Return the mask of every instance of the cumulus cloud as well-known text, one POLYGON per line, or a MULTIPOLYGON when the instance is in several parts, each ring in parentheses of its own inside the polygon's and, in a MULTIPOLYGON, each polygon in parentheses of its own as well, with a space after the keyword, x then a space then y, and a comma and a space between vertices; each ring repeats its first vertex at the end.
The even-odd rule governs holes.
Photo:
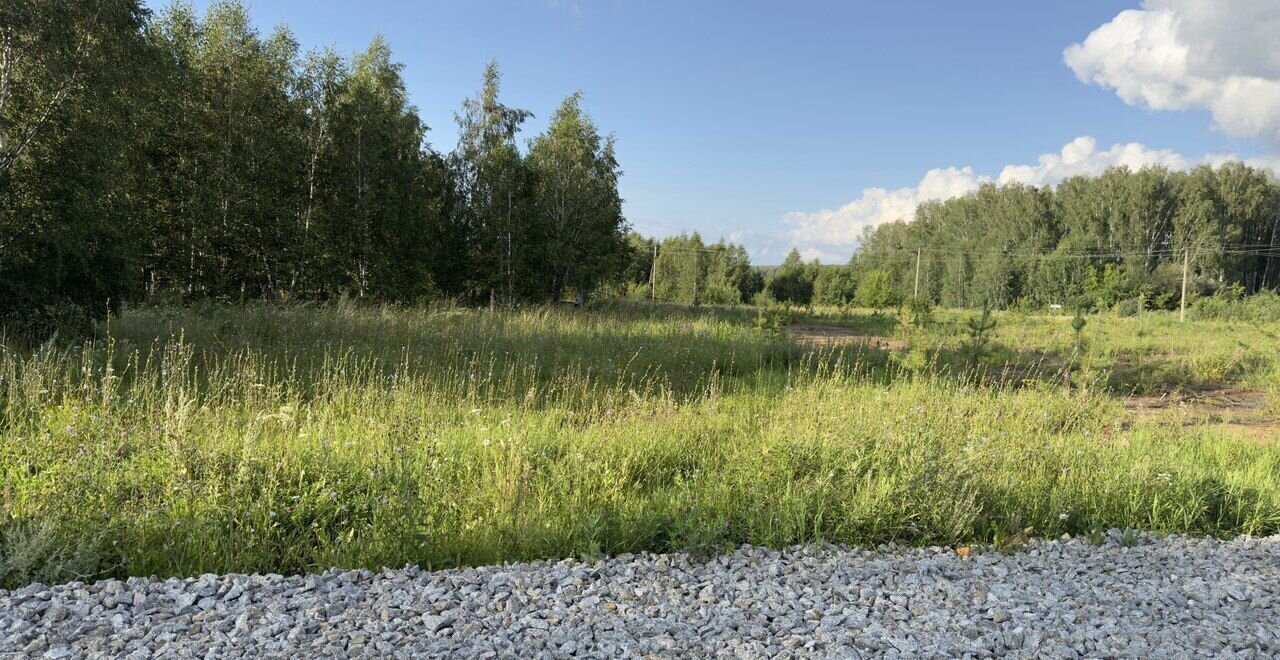
POLYGON ((1211 113, 1216 128, 1233 137, 1260 138, 1280 146, 1280 37, 1280 3, 1275 0, 1144 0, 1141 9, 1124 11, 1063 52, 1065 61, 1081 80, 1113 89, 1125 103, 1155 110, 1205 109, 1211 113))
POLYGON ((867 188, 859 198, 835 210, 825 209, 812 213, 794 212, 783 215, 783 222, 791 228, 790 236, 794 245, 821 253, 821 247, 851 246, 856 244, 864 229, 892 220, 912 217, 916 207, 920 202, 958 197, 973 191, 990 178, 976 175, 970 167, 937 169, 926 173, 917 186, 888 190, 884 188, 867 188))
MULTIPOLYGON (((928 171, 916 186, 888 190, 884 188, 868 188, 856 199, 837 209, 825 209, 815 212, 791 212, 781 218, 789 230, 784 242, 826 262, 841 262, 848 259, 865 229, 896 220, 912 220, 916 206, 923 202, 954 198, 975 191, 984 183, 1008 184, 1019 183, 1037 186, 1054 185, 1072 176, 1100 174, 1111 167, 1126 166, 1134 170, 1149 166, 1162 166, 1174 170, 1186 170, 1202 163, 1216 166, 1228 161, 1243 160, 1234 153, 1209 154, 1197 160, 1192 160, 1172 151, 1151 149, 1139 143, 1117 144, 1101 151, 1093 137, 1085 136, 1071 141, 1058 152, 1041 155, 1035 164, 1005 166, 995 177, 977 173, 970 167, 939 168, 928 171)), ((1264 157, 1243 159, 1246 164, 1280 173, 1280 158, 1264 157)), ((762 246, 771 254, 779 252, 776 246, 762 246)))
POLYGON ((1169 150, 1152 150, 1139 143, 1118 144, 1105 151, 1098 151, 1095 138, 1086 136, 1077 138, 1063 147, 1060 153, 1040 155, 1036 165, 1010 165, 1002 169, 996 183, 1022 183, 1038 186, 1055 184, 1069 177, 1080 175, 1096 175, 1111 167, 1125 166, 1134 170, 1149 166, 1162 166, 1177 170, 1188 169, 1192 164, 1182 156, 1169 150))

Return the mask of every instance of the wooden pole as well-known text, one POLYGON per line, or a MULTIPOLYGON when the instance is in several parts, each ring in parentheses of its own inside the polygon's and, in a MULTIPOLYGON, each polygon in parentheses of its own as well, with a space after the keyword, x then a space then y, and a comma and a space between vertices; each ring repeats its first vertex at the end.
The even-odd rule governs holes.
POLYGON ((655 242, 653 250, 653 258, 651 264, 651 275, 650 279, 651 291, 651 301, 656 300, 656 264, 658 256, 658 244, 655 242))
POLYGON ((919 298, 919 293, 920 265, 921 263, 921 249, 918 247, 915 271, 914 288, 914 297, 919 298))
POLYGON ((701 258, 702 253, 700 248, 694 248, 695 259, 694 268, 694 286, 693 307, 700 307, 700 296, 702 283, 701 258))
POLYGON ((1186 301, 1187 293, 1187 284, 1189 265, 1189 247, 1184 248, 1184 261, 1182 275, 1181 302, 1180 307, 1180 322, 1185 322, 1186 301))

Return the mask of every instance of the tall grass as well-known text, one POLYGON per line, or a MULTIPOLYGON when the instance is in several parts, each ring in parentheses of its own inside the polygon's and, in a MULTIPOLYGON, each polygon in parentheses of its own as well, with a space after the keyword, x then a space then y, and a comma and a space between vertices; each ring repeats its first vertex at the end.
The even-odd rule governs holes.
POLYGON ((900 368, 881 352, 858 349, 816 351, 754 330, 749 313, 618 306, 592 312, 540 309, 492 314, 467 310, 252 306, 233 308, 131 310, 93 342, 0 352, 1 579, 8 584, 104 576, 246 571, 298 572, 329 567, 418 564, 432 567, 639 550, 714 550, 742 542, 775 546, 813 540, 939 544, 1000 541, 1026 533, 1056 535, 1119 527, 1208 534, 1271 533, 1280 529, 1280 453, 1275 446, 1205 428, 1176 433, 1165 426, 1121 424, 1121 405, 1103 391, 1063 391, 1057 386, 959 378, 900 368))

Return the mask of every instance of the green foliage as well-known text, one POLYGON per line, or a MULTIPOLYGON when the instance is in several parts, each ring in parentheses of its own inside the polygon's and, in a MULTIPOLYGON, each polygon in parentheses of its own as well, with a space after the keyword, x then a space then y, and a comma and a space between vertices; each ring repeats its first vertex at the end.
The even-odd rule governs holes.
POLYGON ((840 306, 849 305, 855 301, 857 283, 855 274, 852 268, 841 266, 820 266, 814 281, 813 303, 821 305, 840 306))
MULTIPOLYGON (((749 301, 763 286, 761 275, 750 266, 745 247, 722 241, 707 245, 697 232, 665 238, 658 248, 655 292, 657 301, 731 305, 749 301)), ((634 258, 646 263, 652 263, 652 257, 633 250, 634 258)), ((630 270, 638 276, 641 270, 634 267, 630 270)), ((651 246, 654 241, 644 239, 651 246)))
POLYGON ((913 296, 905 301, 900 310, 899 323, 903 328, 912 329, 925 328, 933 322, 933 303, 926 298, 913 296))
POLYGON ((1111 310, 1115 315, 1123 317, 1133 317, 1138 315, 1144 310, 1144 301, 1142 297, 1128 298, 1116 302, 1111 306, 1111 310))
POLYGON ((1083 348, 1083 331, 1087 324, 1087 320, 1081 307, 1077 307, 1071 321, 1071 325, 1074 335, 1074 349, 1078 354, 1083 348))
POLYGON ((1096 309, 1104 310, 1108 309, 1129 297, 1131 290, 1122 269, 1118 264, 1108 263, 1100 270, 1090 271, 1085 280, 1085 294, 1093 303, 1096 309))
POLYGON ((136 0, 84 0, 80 1, 8 0, 0 4, 0 324, 8 334, 42 334, 84 325, 76 319, 103 315, 110 306, 136 295, 141 278, 136 268, 145 243, 138 217, 145 209, 146 197, 121 193, 137 189, 147 145, 134 132, 149 121, 150 102, 161 92, 147 73, 150 54, 141 32, 146 12, 136 0))
POLYGON ((757 330, 771 337, 780 337, 794 321, 794 313, 786 307, 760 307, 757 311, 755 326, 757 330))
POLYGON ((869 308, 878 312, 899 305, 903 298, 891 286, 888 272, 881 270, 873 270, 863 275, 857 287, 856 294, 858 302, 861 306, 869 308))
POLYGON ((466 279, 467 294, 476 299, 486 300, 492 305, 499 299, 511 306, 519 297, 516 288, 517 277, 523 283, 537 266, 533 220, 532 174, 517 145, 519 128, 533 113, 504 105, 499 99, 500 77, 496 61, 486 67, 481 88, 477 95, 464 101, 462 112, 456 116, 459 128, 459 143, 450 159, 456 198, 454 227, 467 238, 468 275, 466 279))
MULTIPOLYGON (((752 310, 616 304, 576 311, 545 307, 487 313, 450 306, 399 308, 346 302, 332 305, 263 305, 130 309, 112 319, 111 333, 76 346, 0 347, 0 467, 5 507, 0 522, 0 581, 6 585, 134 575, 184 576, 209 572, 301 572, 412 563, 429 568, 608 553, 696 550, 746 543, 776 547, 805 542, 942 544, 994 543, 1016 531, 1045 536, 1127 528, 1198 534, 1280 533, 1280 451, 1252 437, 1176 417, 1166 424, 1132 420, 1105 391, 1065 393, 1057 386, 977 383, 933 369, 938 358, 918 348, 890 366, 860 347, 811 349, 755 328, 752 310)), ((1276 347, 1255 324, 1209 321, 1193 334, 1172 315, 1152 314, 1136 319, 1099 318, 1099 353, 1167 359, 1171 348, 1188 360, 1185 376, 1232 373, 1232 356, 1244 349, 1253 363, 1237 377, 1255 377, 1277 364, 1276 347)), ((1071 341, 1065 325, 1015 316, 989 332, 1043 353, 1071 341)), ((944 344, 964 324, 944 309, 930 332, 944 344)), ((861 323, 859 332, 884 327, 883 319, 842 313, 821 322, 861 323)))
POLYGON ((1240 296, 1238 290, 1230 289, 1222 294, 1196 298, 1187 309, 1189 318, 1200 320, 1241 321, 1264 324, 1273 324, 1280 323, 1280 294, 1268 292, 1246 297, 1240 296))
POLYGON ((798 249, 792 249, 785 259, 782 265, 774 272, 767 285, 774 299, 780 302, 796 305, 809 305, 814 299, 814 281, 816 277, 816 267, 805 264, 798 249))
POLYGON ((177 296, 185 300, 322 299, 343 296, 405 303, 448 296, 510 304, 589 294, 618 281, 628 259, 614 139, 601 136, 574 94, 556 111, 545 133, 521 149, 518 130, 530 113, 501 103, 496 63, 487 67, 481 89, 460 111, 458 148, 446 158, 427 145, 427 127, 409 100, 400 65, 381 36, 350 59, 328 50, 304 54, 286 27, 262 34, 240 1, 214 1, 201 16, 187 3, 175 3, 152 17, 136 0, 18 1, 0 6, 5 72, 0 79, 0 263, 0 323, 11 333, 42 335, 66 326, 70 307, 89 320, 126 301, 177 296))
POLYGON ((1270 256, 1280 244, 1280 183, 1267 171, 1229 162, 1216 168, 1200 167, 1188 172, 1152 167, 1135 170, 1117 167, 1097 176, 1071 177, 1053 188, 987 184, 968 196, 920 204, 911 222, 889 222, 867 231, 851 264, 860 275, 877 270, 885 272, 894 290, 913 291, 918 253, 921 294, 950 307, 977 307, 983 300, 1005 309, 1022 299, 1034 307, 1087 305, 1092 310, 1108 310, 1121 301, 1145 295, 1149 309, 1176 309, 1180 295, 1184 250, 1190 249, 1189 289, 1200 294, 1213 292, 1219 282, 1235 283, 1250 294, 1280 286, 1280 261, 1270 256))
POLYGON ((545 133, 534 140, 527 159, 536 183, 534 201, 541 227, 536 241, 545 251, 541 273, 534 276, 544 280, 553 300, 560 299, 566 289, 592 291, 605 282, 615 279, 627 261, 626 225, 617 186, 620 175, 612 136, 602 139, 591 119, 581 108, 582 94, 577 92, 566 99, 554 115, 545 133))
POLYGON ((970 368, 976 370, 983 358, 987 356, 990 350, 991 332, 996 328, 997 322, 992 314, 992 309, 990 303, 984 303, 980 315, 970 317, 965 323, 967 336, 963 351, 970 363, 970 368))

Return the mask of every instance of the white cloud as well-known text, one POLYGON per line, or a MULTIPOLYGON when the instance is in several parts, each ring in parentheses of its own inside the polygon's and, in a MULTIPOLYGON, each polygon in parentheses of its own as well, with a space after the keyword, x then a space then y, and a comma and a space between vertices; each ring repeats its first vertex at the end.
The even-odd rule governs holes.
POLYGON ((1135 170, 1148 166, 1160 165, 1176 170, 1187 169, 1192 165, 1184 157, 1169 150, 1152 150, 1139 143, 1118 144, 1105 151, 1098 151, 1095 138, 1085 136, 1077 138, 1063 147, 1059 154, 1047 154, 1040 156, 1036 165, 1012 165, 1004 167, 997 179, 998 183, 1022 183, 1039 186, 1052 185, 1072 176, 1098 174, 1111 167, 1125 166, 1135 170))
MULTIPOLYGON (((1065 62, 1082 81, 1112 89, 1126 103, 1154 110, 1207 110, 1217 129, 1232 137, 1258 138, 1280 148, 1280 0, 1142 0, 1141 9, 1125 10, 1064 51, 1065 62)), ((894 189, 868 188, 856 199, 836 209, 787 213, 782 219, 789 233, 771 239, 763 250, 773 254, 795 246, 826 261, 845 261, 866 228, 899 219, 910 220, 918 203, 961 196, 987 182, 1052 185, 1075 175, 1096 175, 1113 166, 1140 167, 1158 165, 1181 171, 1202 163, 1216 166, 1233 159, 1280 174, 1280 155, 1240 159, 1236 154, 1208 154, 1196 161, 1169 150, 1153 150, 1139 143, 1117 144, 1101 151, 1093 138, 1086 136, 1073 140, 1056 153, 1041 155, 1034 164, 1008 165, 993 175, 980 174, 967 167, 929 170, 916 186, 894 189)))
MULTIPOLYGON (((788 236, 776 238, 769 246, 762 246, 764 253, 775 254, 782 251, 775 245, 780 241, 827 262, 844 262, 858 243, 864 229, 895 220, 912 220, 917 205, 923 202, 958 197, 977 190, 983 183, 1011 184, 1020 183, 1037 186, 1054 185, 1072 176, 1100 174, 1111 167, 1126 166, 1135 170, 1147 166, 1163 166, 1173 170, 1186 170, 1202 163, 1217 166, 1227 161, 1242 160, 1247 164, 1280 173, 1280 157, 1262 157, 1242 159, 1234 154, 1209 154, 1195 161, 1169 150, 1153 150, 1139 143, 1116 144, 1105 150, 1098 150, 1095 138, 1084 136, 1071 141, 1058 152, 1041 155, 1033 165, 1008 165, 994 177, 976 173, 971 167, 936 169, 928 171, 916 186, 896 189, 868 188, 855 200, 837 209, 824 209, 813 213, 794 212, 784 215, 782 220, 789 229, 788 236)), ((762 250, 752 249, 753 255, 762 254, 762 250)))
POLYGON ((927 172, 917 186, 888 190, 881 188, 866 188, 860 197, 836 210, 826 209, 814 213, 792 212, 783 216, 783 222, 790 226, 793 244, 816 250, 818 245, 837 246, 851 246, 856 244, 864 229, 892 220, 911 218, 917 205, 922 202, 960 196, 975 190, 989 178, 976 176, 971 167, 960 168, 934 169, 927 172))
POLYGON ((1280 3, 1275 0, 1144 0, 1141 10, 1125 10, 1087 36, 1083 42, 1069 46, 1064 52, 1065 61, 1081 80, 1113 89, 1124 102, 1156 110, 1204 109, 1210 112, 1216 127, 1231 137, 1260 138, 1280 146, 1280 37, 1280 3))

